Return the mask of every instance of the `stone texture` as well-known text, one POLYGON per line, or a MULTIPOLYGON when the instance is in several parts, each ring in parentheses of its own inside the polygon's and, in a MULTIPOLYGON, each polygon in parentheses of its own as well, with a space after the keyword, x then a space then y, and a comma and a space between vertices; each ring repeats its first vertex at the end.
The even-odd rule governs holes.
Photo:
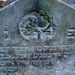
POLYGON ((15 74, 17 75, 47 75, 45 74, 50 75, 54 75, 54 73, 52 73, 47 69, 48 70, 44 69, 38 69, 30 65, 28 66, 27 67, 20 70, 19 71, 19 72, 15 74))
MULTIPOLYGON (((14 2, 0 10, 0 75, 5 75, 7 74, 12 75, 10 74, 15 75, 15 72, 17 75, 21 74, 19 75, 75 75, 75 57, 75 9, 72 8, 59 1, 55 0, 16 0, 16 2, 14 2), (22 37, 19 30, 19 24, 24 16, 28 13, 39 10, 41 10, 41 9, 48 12, 50 16, 53 15, 54 17, 53 23, 56 25, 57 25, 57 31, 55 35, 49 40, 47 40, 43 42, 40 39, 39 41, 35 40, 31 42, 22 37), (74 55, 74 56, 70 56, 73 55, 74 55), (28 66, 29 65, 31 66, 28 66)), ((43 13, 45 13, 44 11, 43 13)))
POLYGON ((41 69, 34 67, 30 65, 26 67, 19 70, 16 74, 17 75, 75 75, 75 56, 70 56, 70 58, 69 56, 67 60, 59 61, 57 61, 57 62, 53 68, 48 68, 50 69, 46 68, 41 68, 41 69))

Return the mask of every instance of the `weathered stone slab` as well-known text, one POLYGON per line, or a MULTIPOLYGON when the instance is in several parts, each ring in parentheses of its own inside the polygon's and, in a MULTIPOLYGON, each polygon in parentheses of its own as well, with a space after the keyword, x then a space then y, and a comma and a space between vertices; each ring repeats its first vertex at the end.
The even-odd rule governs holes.
POLYGON ((0 49, 0 75, 22 75, 61 75, 75 75, 74 68, 75 70, 75 57, 74 59, 75 53, 75 9, 64 4, 57 0, 17 0, 5 7, 0 10, 0 49), (71 66, 68 65, 70 64, 71 66), (70 62, 71 61, 73 62, 70 62))

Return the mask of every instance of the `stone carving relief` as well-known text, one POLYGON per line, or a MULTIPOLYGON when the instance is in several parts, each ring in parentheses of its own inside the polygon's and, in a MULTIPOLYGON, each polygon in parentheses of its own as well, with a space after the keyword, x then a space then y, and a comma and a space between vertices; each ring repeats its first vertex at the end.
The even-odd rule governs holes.
POLYGON ((35 41, 35 39, 40 40, 38 39, 42 40, 51 39, 55 34, 57 30, 57 25, 56 24, 58 23, 54 24, 54 23, 58 21, 55 19, 55 17, 51 14, 50 16, 47 11, 39 10, 41 11, 36 12, 34 11, 27 14, 23 17, 19 25, 19 29, 21 34, 23 37, 24 38, 28 40, 30 40, 34 39, 35 41))

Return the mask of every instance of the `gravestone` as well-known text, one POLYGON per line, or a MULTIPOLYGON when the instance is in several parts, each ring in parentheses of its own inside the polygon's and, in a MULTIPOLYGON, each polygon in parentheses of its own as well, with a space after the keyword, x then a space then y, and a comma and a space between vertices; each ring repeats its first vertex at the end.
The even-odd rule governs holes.
POLYGON ((0 10, 0 49, 0 75, 19 75, 19 73, 21 73, 20 75, 59 75, 75 75, 74 68, 75 70, 75 63, 74 59, 75 55, 75 9, 57 0, 15 0, 15 1, 5 7, 1 9, 0 10), (69 65, 69 64, 73 66, 72 67, 70 66, 69 65), (71 61, 73 62, 70 62, 71 61))

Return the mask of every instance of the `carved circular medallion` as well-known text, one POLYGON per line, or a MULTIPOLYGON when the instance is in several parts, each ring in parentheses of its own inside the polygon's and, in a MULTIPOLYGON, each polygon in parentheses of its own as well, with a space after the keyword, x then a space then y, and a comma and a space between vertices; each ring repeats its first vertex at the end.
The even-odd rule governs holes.
POLYGON ((58 22, 54 19, 54 16, 53 15, 49 16, 48 13, 41 10, 42 11, 36 12, 32 12, 25 15, 22 19, 19 25, 19 29, 21 34, 25 39, 30 40, 34 39, 38 40, 39 39, 43 40, 50 39, 54 36, 57 30, 57 26, 58 25, 54 24, 54 21, 58 22))

